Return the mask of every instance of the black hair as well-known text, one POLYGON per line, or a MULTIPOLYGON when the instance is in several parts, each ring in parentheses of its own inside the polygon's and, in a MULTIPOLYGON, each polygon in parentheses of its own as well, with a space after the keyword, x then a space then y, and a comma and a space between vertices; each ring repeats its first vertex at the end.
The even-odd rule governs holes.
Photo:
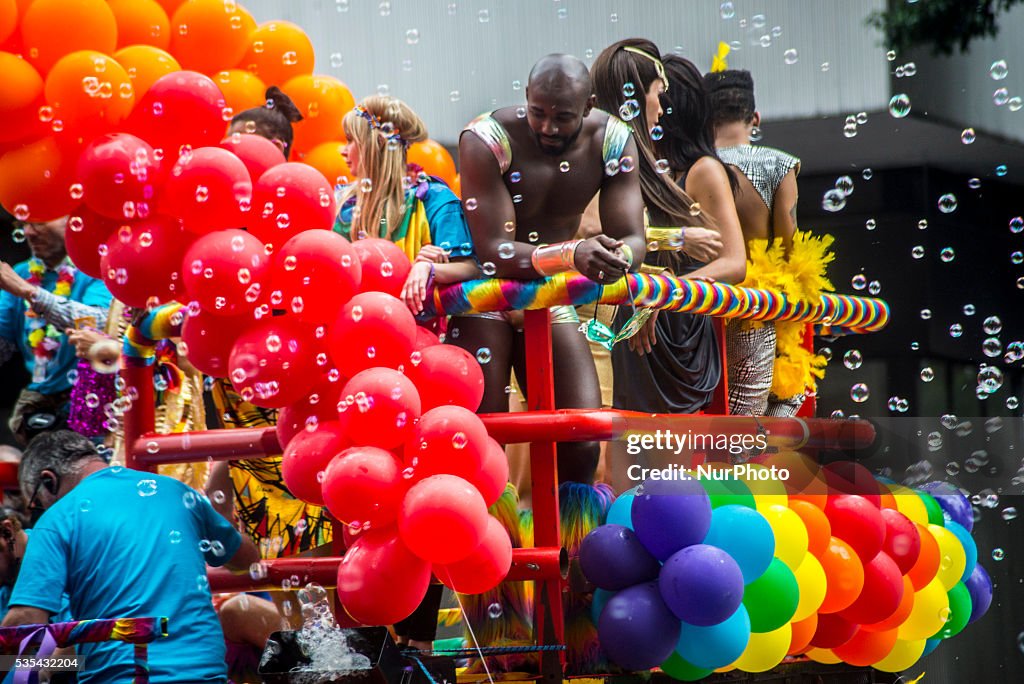
POLYGON ((748 70, 725 70, 709 73, 704 76, 704 82, 710 97, 713 125, 720 125, 738 122, 751 123, 756 109, 753 78, 748 70))
POLYGON ((38 434, 26 445, 19 467, 19 481, 22 493, 30 500, 42 484, 55 495, 60 485, 60 481, 77 473, 85 462, 94 459, 103 461, 94 444, 87 438, 71 430, 61 429, 38 434), (54 480, 48 476, 44 477, 42 473, 47 470, 52 471, 58 479, 54 480))
POLYGON ((232 125, 240 122, 251 123, 255 126, 254 134, 269 139, 278 139, 283 143, 285 158, 289 157, 294 137, 293 124, 300 121, 304 118, 298 108, 287 95, 276 86, 272 86, 265 92, 266 102, 265 106, 248 109, 234 116, 231 121, 232 125))
POLYGON ((656 144, 657 151, 668 161, 671 170, 685 174, 701 157, 712 157, 726 169, 733 195, 739 190, 737 180, 717 155, 714 143, 714 128, 711 118, 711 104, 700 72, 688 59, 670 54, 662 60, 671 87, 660 96, 664 113, 660 120, 664 135, 656 144))

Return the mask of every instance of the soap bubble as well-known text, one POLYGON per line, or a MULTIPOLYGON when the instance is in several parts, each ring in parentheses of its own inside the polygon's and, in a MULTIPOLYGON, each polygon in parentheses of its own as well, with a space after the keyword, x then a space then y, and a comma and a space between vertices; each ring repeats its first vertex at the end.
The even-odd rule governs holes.
POLYGON ((904 93, 894 95, 890 100, 888 107, 890 114, 895 118, 904 118, 911 112, 911 102, 909 96, 904 93))

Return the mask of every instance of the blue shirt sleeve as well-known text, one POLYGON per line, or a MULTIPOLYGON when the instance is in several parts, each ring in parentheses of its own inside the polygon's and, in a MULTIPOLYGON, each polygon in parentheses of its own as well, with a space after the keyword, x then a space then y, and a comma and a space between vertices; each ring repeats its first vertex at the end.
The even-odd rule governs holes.
POLYGON ((17 581, 9 601, 10 606, 27 606, 44 610, 52 614, 58 614, 65 606, 64 598, 67 584, 67 573, 68 545, 60 531, 52 526, 48 521, 42 520, 33 530, 19 572, 17 581))
POLYGON ((430 230, 432 243, 448 250, 451 257, 473 257, 474 253, 471 235, 458 197, 443 183, 432 182, 423 202, 430 230))
MULTIPOLYGON (((100 308, 104 310, 109 309, 112 299, 112 295, 105 284, 102 280, 90 277, 81 295, 80 302, 86 305, 100 308)), ((76 277, 83 277, 84 274, 80 274, 76 277)))
POLYGON ((207 564, 214 567, 220 567, 229 561, 237 553, 242 541, 241 535, 229 522, 213 508, 209 500, 204 496, 199 496, 195 510, 200 518, 202 538, 208 539, 211 543, 218 542, 223 545, 224 553, 218 555, 213 549, 204 552, 204 558, 207 564))
POLYGON ((13 344, 17 345, 21 342, 17 338, 18 334, 17 325, 17 317, 24 314, 24 301, 3 290, 0 294, 0 338, 6 339, 13 344))

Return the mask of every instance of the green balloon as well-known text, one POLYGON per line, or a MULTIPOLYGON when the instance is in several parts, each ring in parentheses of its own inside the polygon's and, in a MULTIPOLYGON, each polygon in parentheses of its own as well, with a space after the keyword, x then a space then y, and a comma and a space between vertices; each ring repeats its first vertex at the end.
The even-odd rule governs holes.
POLYGON ((707 669, 700 668, 690 663, 681 657, 677 652, 673 652, 671 656, 661 664, 660 668, 666 674, 677 681, 691 682, 700 680, 712 674, 715 671, 707 669))
POLYGON ((709 495, 711 505, 713 509, 726 505, 740 505, 756 510, 756 503, 753 495, 745 483, 738 479, 718 480, 702 479, 700 482, 709 495))
POLYGON ((972 611, 972 604, 969 591, 963 582, 958 582, 947 594, 949 602, 950 613, 944 626, 932 638, 948 639, 962 631, 967 624, 972 611))
POLYGON ((940 526, 945 527, 945 521, 941 507, 935 498, 926 492, 915 490, 918 495, 922 500, 926 508, 929 524, 934 524, 940 526))
POLYGON ((796 611, 799 601, 799 588, 793 572, 778 557, 773 559, 767 570, 757 579, 745 586, 742 602, 746 606, 750 618, 751 632, 770 632, 778 629, 791 620, 796 611))

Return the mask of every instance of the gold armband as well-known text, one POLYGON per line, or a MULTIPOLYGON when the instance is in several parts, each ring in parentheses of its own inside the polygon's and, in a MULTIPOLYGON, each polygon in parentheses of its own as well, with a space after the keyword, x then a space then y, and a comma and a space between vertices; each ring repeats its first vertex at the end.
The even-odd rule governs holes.
POLYGON ((532 254, 531 262, 535 270, 541 275, 548 276, 575 269, 574 257, 576 249, 584 240, 575 240, 537 247, 532 254))
POLYGON ((678 227, 665 228, 663 227, 649 227, 646 231, 646 238, 649 251, 682 251, 684 243, 684 228, 678 227))

